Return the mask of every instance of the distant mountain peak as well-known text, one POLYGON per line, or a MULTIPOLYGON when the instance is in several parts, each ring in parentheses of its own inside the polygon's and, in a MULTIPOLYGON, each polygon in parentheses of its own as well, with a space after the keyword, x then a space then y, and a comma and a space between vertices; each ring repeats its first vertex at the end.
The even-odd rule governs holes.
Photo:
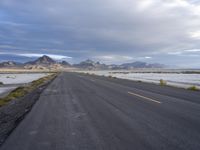
POLYGON ((66 61, 63 61, 59 63, 62 65, 65 66, 71 66, 71 64, 66 61))
POLYGON ((97 70, 103 70, 108 69, 108 66, 104 64, 99 63, 101 62, 96 62, 90 59, 86 59, 88 60, 83 61, 78 64, 74 64, 74 67, 82 69, 97 70))
POLYGON ((91 64, 95 63, 93 60, 89 59, 86 60, 81 62, 82 63, 89 63, 87 64, 91 63, 91 64))
POLYGON ((36 65, 47 65, 56 64, 56 61, 49 57, 50 56, 44 55, 41 57, 40 57, 37 59, 33 61, 28 62, 25 64, 36 65))
POLYGON ((36 61, 38 61, 42 63, 47 63, 48 65, 48 63, 52 64, 57 62, 48 56, 47 55, 43 55, 43 56, 37 59, 36 61))
POLYGON ((137 61, 136 62, 128 63, 127 63, 120 65, 121 67, 126 69, 137 68, 164 68, 165 66, 165 65, 157 63, 150 64, 145 62, 137 61))

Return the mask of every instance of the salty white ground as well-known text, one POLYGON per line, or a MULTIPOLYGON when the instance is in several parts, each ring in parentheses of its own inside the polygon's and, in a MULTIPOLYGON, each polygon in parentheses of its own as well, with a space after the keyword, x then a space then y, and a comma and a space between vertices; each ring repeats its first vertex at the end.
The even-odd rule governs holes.
POLYGON ((4 95, 6 95, 7 92, 9 92, 15 89, 15 88, 17 88, 17 86, 11 86, 11 87, 0 87, 0 98, 5 96, 4 95), (5 94, 4 94, 5 93, 5 94))
POLYGON ((0 94, 7 92, 19 86, 21 85, 19 84, 25 84, 33 81, 48 75, 48 73, 28 73, 24 74, 0 74, 0 82, 1 82, 4 84, 0 86, 0 94))
POLYGON ((185 88, 188 88, 192 86, 197 86, 195 87, 200 88, 200 74, 193 74, 175 73, 139 73, 124 71, 84 71, 85 73, 89 73, 99 75, 110 76, 119 78, 132 80, 139 81, 154 83, 159 84, 161 78, 162 79, 168 82, 167 83, 167 84, 173 86, 185 88))

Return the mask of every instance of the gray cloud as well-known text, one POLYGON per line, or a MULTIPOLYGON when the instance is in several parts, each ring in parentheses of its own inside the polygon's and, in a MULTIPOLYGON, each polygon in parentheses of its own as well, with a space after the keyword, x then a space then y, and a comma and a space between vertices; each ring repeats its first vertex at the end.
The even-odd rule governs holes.
POLYGON ((101 59, 106 62, 112 57, 112 62, 133 61, 139 58, 151 57, 153 58, 144 61, 158 61, 162 63, 167 63, 171 64, 178 63, 177 65, 194 61, 191 66, 199 66, 194 59, 199 59, 199 57, 195 58, 189 55, 186 57, 172 56, 168 53, 183 52, 186 50, 199 49, 200 45, 200 6, 198 1, 192 0, 130 0, 44 0, 1 0, 0 5, 1 14, 0 17, 0 45, 4 45, 4 47, 0 47, 0 51, 5 51, 27 53, 43 53, 44 49, 50 54, 64 55, 73 57, 73 61, 79 61, 86 58, 101 59), (124 59, 129 57, 134 59, 124 59), (179 62, 175 61, 179 58, 179 62))

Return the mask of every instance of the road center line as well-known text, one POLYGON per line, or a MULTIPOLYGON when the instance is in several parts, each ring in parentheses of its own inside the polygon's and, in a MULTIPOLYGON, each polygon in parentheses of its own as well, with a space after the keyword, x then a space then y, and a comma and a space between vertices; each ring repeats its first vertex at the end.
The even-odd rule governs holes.
POLYGON ((161 104, 162 102, 149 98, 138 94, 132 92, 128 92, 128 94, 130 94, 144 99, 147 100, 157 103, 161 104))

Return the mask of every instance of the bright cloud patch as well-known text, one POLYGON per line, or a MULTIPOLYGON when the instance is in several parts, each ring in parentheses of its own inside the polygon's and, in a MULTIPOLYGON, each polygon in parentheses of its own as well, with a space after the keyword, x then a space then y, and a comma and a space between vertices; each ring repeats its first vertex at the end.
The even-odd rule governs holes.
POLYGON ((196 31, 194 32, 190 32, 190 36, 195 39, 200 39, 200 31, 196 31))

